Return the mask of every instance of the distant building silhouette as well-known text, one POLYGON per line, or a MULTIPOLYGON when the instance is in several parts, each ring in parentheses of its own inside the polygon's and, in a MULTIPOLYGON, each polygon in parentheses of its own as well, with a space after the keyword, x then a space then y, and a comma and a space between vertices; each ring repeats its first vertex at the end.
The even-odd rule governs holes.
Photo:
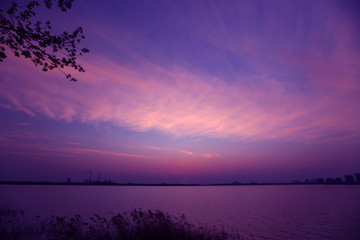
POLYGON ((324 184, 325 183, 324 178, 318 178, 316 179, 311 179, 311 183, 314 184, 324 184))
POLYGON ((356 182, 359 183, 360 183, 360 173, 355 173, 356 182))
POLYGON ((89 178, 87 182, 90 183, 92 183, 92 171, 91 170, 87 171, 89 172, 89 178))
POLYGON ((316 181, 316 183, 321 184, 325 183, 324 178, 317 178, 316 181))
POLYGON ((355 181, 353 175, 345 175, 344 178, 345 178, 345 182, 349 184, 351 184, 355 183, 355 181))
POLYGON ((335 183, 335 179, 333 178, 326 178, 326 183, 329 184, 334 184, 335 183))
POLYGON ((335 182, 338 183, 343 183, 342 178, 335 178, 335 182))

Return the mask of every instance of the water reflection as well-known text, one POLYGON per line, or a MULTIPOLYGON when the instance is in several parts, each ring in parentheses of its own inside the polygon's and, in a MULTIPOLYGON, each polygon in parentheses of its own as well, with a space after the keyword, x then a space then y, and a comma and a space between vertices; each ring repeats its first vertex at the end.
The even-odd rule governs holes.
POLYGON ((133 186, 26 186, 0 185, 1 204, 5 204, 14 208, 23 210, 29 215, 49 216, 53 214, 61 216, 72 216, 77 213, 85 217, 96 213, 102 216, 108 216, 112 213, 130 211, 135 208, 149 209, 153 210, 160 209, 171 214, 184 213, 190 220, 204 224, 217 225, 223 224, 226 228, 236 228, 246 236, 251 236, 255 238, 286 239, 360 239, 360 234, 357 224, 360 220, 360 207, 358 203, 360 199, 360 186, 353 185, 303 185, 281 186, 226 186, 178 187, 162 186, 155 187, 133 186))

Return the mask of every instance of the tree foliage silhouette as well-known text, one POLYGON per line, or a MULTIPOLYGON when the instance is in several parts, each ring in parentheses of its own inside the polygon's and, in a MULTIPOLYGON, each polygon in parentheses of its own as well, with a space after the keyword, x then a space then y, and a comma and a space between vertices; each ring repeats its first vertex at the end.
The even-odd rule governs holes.
MULTIPOLYGON (((7 58, 6 47, 17 57, 22 56, 32 61, 35 66, 41 67, 44 72, 55 69, 59 69, 66 77, 72 81, 78 81, 73 77, 64 71, 64 67, 69 67, 81 72, 85 71, 83 67, 77 63, 77 57, 89 52, 88 48, 78 48, 77 46, 84 37, 82 27, 77 27, 73 33, 64 32, 58 35, 51 32, 52 28, 48 20, 44 22, 40 21, 34 22, 32 18, 36 15, 35 8, 41 5, 40 1, 34 0, 24 6, 20 6, 15 3, 13 3, 6 13, 0 9, 0 62, 2 62, 7 58)), ((56 2, 61 11, 65 12, 71 8, 73 0, 44 0, 43 2, 48 9, 52 8, 53 2, 56 2)))

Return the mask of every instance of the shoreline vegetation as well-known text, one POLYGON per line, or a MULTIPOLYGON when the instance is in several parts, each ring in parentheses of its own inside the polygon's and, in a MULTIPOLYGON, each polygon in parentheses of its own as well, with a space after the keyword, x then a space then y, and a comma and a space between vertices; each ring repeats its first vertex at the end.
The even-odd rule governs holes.
POLYGON ((163 183, 152 184, 146 183, 118 183, 111 180, 105 180, 101 181, 101 172, 99 172, 96 181, 92 176, 92 171, 89 171, 90 174, 88 179, 86 179, 82 182, 77 182, 71 181, 71 177, 68 177, 66 182, 39 181, 0 181, 0 185, 10 184, 15 185, 93 185, 116 186, 220 186, 249 185, 312 185, 316 184, 327 185, 360 185, 360 173, 344 175, 344 178, 340 177, 335 177, 304 179, 303 181, 300 179, 289 182, 281 182, 263 183, 255 182, 241 183, 237 181, 230 183, 222 183, 200 184, 195 183, 191 184, 163 183))
POLYGON ((306 179, 302 181, 301 179, 295 180, 290 181, 292 182, 283 182, 263 183, 255 182, 241 183, 237 181, 230 183, 223 183, 201 184, 197 184, 195 183, 191 184, 163 183, 152 184, 140 183, 118 183, 111 180, 107 180, 101 181, 101 172, 98 173, 97 180, 92 179, 92 171, 89 171, 90 175, 88 179, 86 179, 82 182, 73 182, 69 176, 66 182, 37 181, 0 181, 0 185, 10 184, 15 185, 93 185, 116 186, 220 186, 249 185, 312 185, 316 184, 327 185, 360 185, 360 173, 344 175, 344 179, 340 177, 315 178, 311 179, 306 179))
POLYGON ((280 183, 260 183, 256 182, 248 183, 241 183, 237 182, 229 183, 224 183, 202 184, 176 184, 161 183, 157 184, 135 183, 127 183, 105 182, 65 182, 35 181, 0 181, 0 185, 75 185, 96 186, 100 186, 98 185, 105 186, 245 186, 252 185, 250 186, 257 185, 360 185, 360 182, 302 182, 280 183))
POLYGON ((44 239, 53 240, 101 240, 201 240, 245 240, 246 238, 233 230, 231 233, 225 232, 224 227, 218 228, 214 226, 202 225, 195 225, 188 220, 185 215, 179 214, 172 216, 159 210, 152 211, 150 210, 134 209, 130 213, 114 214, 109 218, 102 217, 96 214, 88 219, 84 219, 78 214, 72 217, 66 217, 52 216, 47 219, 42 219, 38 216, 32 221, 25 220, 24 213, 22 210, 18 211, 4 208, 0 210, 0 233, 1 239, 6 240, 44 239))

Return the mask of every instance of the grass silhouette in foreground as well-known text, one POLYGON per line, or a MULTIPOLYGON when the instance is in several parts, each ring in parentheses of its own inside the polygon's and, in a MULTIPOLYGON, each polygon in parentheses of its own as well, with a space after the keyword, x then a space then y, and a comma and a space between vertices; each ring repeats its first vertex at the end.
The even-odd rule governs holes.
POLYGON ((54 216, 43 221, 39 218, 35 221, 29 222, 25 222, 24 217, 24 212, 7 209, 0 209, 0 233, 1 239, 47 239, 51 240, 66 239, 100 239, 143 240, 224 240, 245 239, 237 233, 226 233, 223 228, 219 230, 215 227, 196 226, 188 221, 184 214, 180 215, 172 216, 159 210, 154 211, 148 210, 136 209, 128 213, 114 215, 110 218, 101 217, 96 214, 87 221, 83 220, 79 214, 71 218, 54 216))

